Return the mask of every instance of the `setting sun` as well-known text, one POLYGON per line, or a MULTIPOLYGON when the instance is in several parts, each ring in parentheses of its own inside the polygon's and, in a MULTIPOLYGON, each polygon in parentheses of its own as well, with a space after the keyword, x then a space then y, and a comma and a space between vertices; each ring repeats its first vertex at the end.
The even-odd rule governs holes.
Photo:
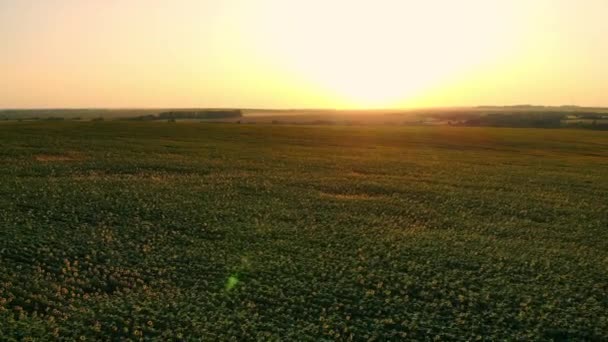
POLYGON ((103 2, 65 0, 41 3, 26 1, 0 4, 0 37, 3 43, 0 59, 0 107, 105 106, 129 107, 170 106, 308 108, 362 108, 534 103, 553 105, 567 104, 602 105, 608 92, 607 44, 608 24, 601 16, 608 11, 608 3, 604 1, 481 1, 409 1, 389 0, 371 1, 321 0, 299 1, 259 0, 193 1, 123 1, 103 2))
POLYGON ((266 60, 332 95, 338 105, 364 107, 382 107, 403 105, 437 85, 509 56, 523 36, 519 29, 509 29, 508 24, 518 19, 526 21, 526 15, 517 16, 512 8, 483 1, 473 1, 453 3, 392 1, 376 2, 327 1, 287 2, 275 0, 248 7, 245 13, 256 15, 245 16, 240 22, 251 28, 244 37, 252 50, 256 51, 266 60))

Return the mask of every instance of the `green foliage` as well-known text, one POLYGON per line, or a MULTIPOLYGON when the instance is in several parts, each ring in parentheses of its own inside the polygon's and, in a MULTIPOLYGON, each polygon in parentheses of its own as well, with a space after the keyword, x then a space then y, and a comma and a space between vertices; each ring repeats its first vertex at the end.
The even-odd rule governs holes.
POLYGON ((146 122, 3 122, 0 123, 0 335, 3 339, 170 340, 379 340, 428 339, 451 340, 608 340, 608 177, 608 136, 600 131, 437 127, 378 127, 246 125, 146 122))
POLYGON ((151 114, 128 118, 126 120, 137 121, 143 121, 166 120, 169 122, 176 122, 177 119, 221 119, 240 118, 243 116, 241 110, 197 110, 196 111, 184 110, 162 112, 157 115, 151 114))
POLYGON ((486 126, 509 127, 523 127, 546 128, 560 128, 562 121, 566 115, 562 113, 548 112, 541 112, 539 113, 493 113, 469 119, 464 122, 464 125, 471 126, 486 126))
POLYGON ((242 111, 237 109, 235 110, 213 110, 191 111, 175 111, 163 112, 157 115, 159 119, 215 119, 234 118, 238 118, 242 117, 242 111))

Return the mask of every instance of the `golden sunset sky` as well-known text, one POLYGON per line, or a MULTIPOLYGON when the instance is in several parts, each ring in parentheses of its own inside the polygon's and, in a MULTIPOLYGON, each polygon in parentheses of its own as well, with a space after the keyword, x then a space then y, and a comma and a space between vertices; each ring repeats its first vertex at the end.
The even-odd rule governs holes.
POLYGON ((43 107, 174 107, 357 108, 534 104, 608 106, 608 0, 419 0, 95 0, 0 0, 0 108, 43 107))

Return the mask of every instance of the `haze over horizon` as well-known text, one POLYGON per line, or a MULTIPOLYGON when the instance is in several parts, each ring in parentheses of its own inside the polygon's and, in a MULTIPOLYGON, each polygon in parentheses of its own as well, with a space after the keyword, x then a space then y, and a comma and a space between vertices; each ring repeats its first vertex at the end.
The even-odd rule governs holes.
POLYGON ((608 106, 608 66, 608 22, 602 18, 608 11, 608 2, 603 0, 501 1, 464 0, 459 2, 378 0, 347 1, 243 0, 209 1, 183 0, 83 1, 69 0, 39 1, 29 0, 17 1, 3 0, 0 6, 0 108, 167 108, 171 107, 290 108, 403 108, 533 104, 553 106, 570 105, 597 107, 608 106))

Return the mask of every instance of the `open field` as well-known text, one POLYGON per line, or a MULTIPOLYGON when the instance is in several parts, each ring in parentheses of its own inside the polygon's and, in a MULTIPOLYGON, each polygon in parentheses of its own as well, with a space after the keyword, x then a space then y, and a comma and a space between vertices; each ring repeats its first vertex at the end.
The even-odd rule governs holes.
POLYGON ((104 122, 6 122, 0 125, 0 336, 17 338, 120 339, 287 340, 483 339, 488 340, 608 340, 608 133, 601 131, 454 127, 297 126, 108 121, 104 122))

